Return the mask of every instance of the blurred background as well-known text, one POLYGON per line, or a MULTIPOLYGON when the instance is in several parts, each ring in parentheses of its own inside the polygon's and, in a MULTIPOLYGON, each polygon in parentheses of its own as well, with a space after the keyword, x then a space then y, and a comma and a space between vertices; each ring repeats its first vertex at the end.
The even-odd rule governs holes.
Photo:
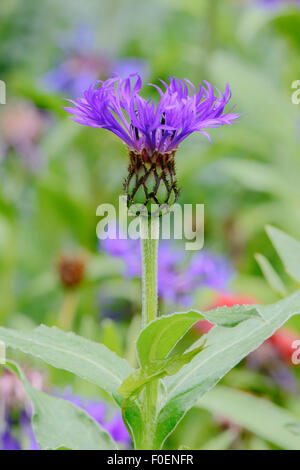
MULTIPOLYGON (((99 242, 96 236, 96 207, 103 202, 117 205, 127 167, 125 147, 113 134, 74 124, 62 108, 66 98, 77 98, 94 80, 108 78, 114 71, 125 77, 131 73, 140 72, 145 84, 172 76, 189 79, 196 85, 205 78, 223 91, 229 81, 237 111, 244 113, 239 124, 211 131, 213 146, 203 136, 195 135, 182 144, 176 158, 181 203, 205 203, 205 249, 199 253, 185 252, 183 242, 163 242, 160 249, 159 306, 161 314, 190 308, 204 309, 238 303, 270 303, 298 287, 288 277, 265 231, 265 224, 272 224, 300 240, 300 154, 300 105, 292 104, 292 83, 300 78, 300 1, 243 0, 88 0, 39 0, 13 0, 0 5, 0 79, 6 83, 6 103, 0 106, 0 324, 15 328, 29 329, 41 323, 58 326, 104 344, 135 364, 134 342, 139 328, 141 298, 139 246, 133 242, 99 242), (284 281, 277 293, 265 279, 255 257, 256 252, 266 256, 284 281)), ((292 340, 300 337, 300 320, 295 316, 286 327, 228 374, 221 383, 229 391, 249 391, 253 396, 264 397, 300 420, 300 367, 291 364, 292 340)), ((219 412, 195 408, 189 413, 166 443, 166 448, 177 448, 180 444, 196 448, 268 449, 284 447, 280 440, 265 435, 259 426, 239 422, 219 412)), ((130 447, 130 440, 114 405, 97 389, 70 375, 21 356, 22 363, 34 385, 71 400, 88 410, 125 447, 130 447)), ((0 449, 37 448, 30 426, 30 414, 20 383, 4 371, 0 377, 0 449)), ((198 336, 211 327, 203 322, 190 333, 198 336)), ((151 89, 145 85, 144 94, 150 96, 151 89)))

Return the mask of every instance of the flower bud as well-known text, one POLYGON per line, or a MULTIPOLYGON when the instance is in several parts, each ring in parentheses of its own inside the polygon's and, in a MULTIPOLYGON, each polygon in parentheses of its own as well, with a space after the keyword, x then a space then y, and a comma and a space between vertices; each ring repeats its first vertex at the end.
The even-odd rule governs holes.
POLYGON ((65 288, 73 288, 80 284, 82 280, 84 275, 85 265, 84 259, 80 256, 62 255, 58 263, 58 270, 61 282, 65 288))
POLYGON ((129 156, 130 160, 127 177, 124 184, 124 188, 127 196, 128 207, 134 204, 140 204, 144 205, 149 213, 151 209, 151 205, 168 206, 172 206, 177 200, 179 192, 177 186, 174 155, 175 151, 164 153, 160 153, 156 150, 150 155, 145 148, 140 152, 129 150, 129 156))

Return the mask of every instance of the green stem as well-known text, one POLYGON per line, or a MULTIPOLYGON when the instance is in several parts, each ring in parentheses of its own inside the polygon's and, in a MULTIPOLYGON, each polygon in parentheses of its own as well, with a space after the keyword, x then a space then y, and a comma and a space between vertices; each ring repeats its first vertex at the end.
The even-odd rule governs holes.
POLYGON ((154 218, 152 226, 145 217, 141 217, 141 236, 142 272, 142 327, 144 327, 150 322, 154 320, 157 316, 157 261, 158 239, 154 238, 156 235, 158 238, 159 218, 154 218), (153 227, 152 233, 151 237, 151 227, 153 227))
MULTIPOLYGON (((149 323, 157 318, 157 259, 158 245, 159 223, 159 218, 154 218, 150 224, 147 218, 140 217, 141 235, 142 269, 142 323, 144 328, 149 323)), ((143 395, 143 415, 144 419, 143 440, 142 449, 153 449, 153 442, 155 427, 155 423, 157 407, 158 381, 154 381, 145 387, 143 395)))
POLYGON ((71 290, 66 290, 65 294, 58 318, 58 326, 62 329, 66 331, 71 330, 73 325, 74 319, 76 313, 77 303, 78 299, 75 291, 71 290))

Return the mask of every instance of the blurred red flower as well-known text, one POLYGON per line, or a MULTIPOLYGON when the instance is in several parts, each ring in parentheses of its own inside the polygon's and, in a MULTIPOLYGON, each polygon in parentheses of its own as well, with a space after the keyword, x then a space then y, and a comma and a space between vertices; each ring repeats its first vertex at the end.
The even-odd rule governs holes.
MULTIPOLYGON (((300 335, 288 328, 284 327, 275 332, 267 341, 272 344, 283 361, 284 361, 291 365, 291 359, 294 349, 292 346, 294 341, 300 339, 300 335)), ((211 310, 223 306, 231 307, 235 305, 249 305, 258 303, 258 300, 252 297, 246 295, 221 293, 217 295, 213 303, 207 310, 211 310)), ((195 324, 195 329, 201 334, 206 334, 214 325, 206 320, 201 320, 195 324)))

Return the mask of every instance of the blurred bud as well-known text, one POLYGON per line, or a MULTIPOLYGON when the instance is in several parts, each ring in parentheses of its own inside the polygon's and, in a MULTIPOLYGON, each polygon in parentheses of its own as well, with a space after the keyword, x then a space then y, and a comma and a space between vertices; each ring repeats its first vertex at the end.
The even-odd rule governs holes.
MULTIPOLYGON (((0 410, 15 409, 19 409, 27 406, 27 400, 26 395, 23 384, 19 378, 15 375, 9 371, 4 370, 2 375, 0 377, 0 410)), ((25 370, 27 378, 33 387, 39 390, 45 390, 45 386, 46 378, 45 374, 40 372, 36 370, 25 370)))
MULTIPOLYGON (((140 153, 136 151, 129 150, 130 163, 128 170, 128 176, 124 183, 124 187, 127 197, 128 207, 136 204, 145 206, 149 214, 151 205, 163 206, 172 206, 177 200, 179 193, 177 186, 174 155, 176 150, 162 154, 155 151, 151 154, 144 148, 140 153)), ((138 130, 136 129, 136 135, 138 135, 138 130)))
POLYGON ((58 265, 58 271, 61 282, 65 288, 73 288, 79 285, 84 277, 85 265, 85 261, 82 255, 62 255, 59 260, 58 265))
POLYGON ((1 115, 0 124, 2 136, 7 144, 11 146, 16 146, 24 144, 28 142, 36 142, 42 134, 44 129, 44 120, 41 112, 31 103, 27 101, 18 101, 18 102, 5 106, 1 115))

